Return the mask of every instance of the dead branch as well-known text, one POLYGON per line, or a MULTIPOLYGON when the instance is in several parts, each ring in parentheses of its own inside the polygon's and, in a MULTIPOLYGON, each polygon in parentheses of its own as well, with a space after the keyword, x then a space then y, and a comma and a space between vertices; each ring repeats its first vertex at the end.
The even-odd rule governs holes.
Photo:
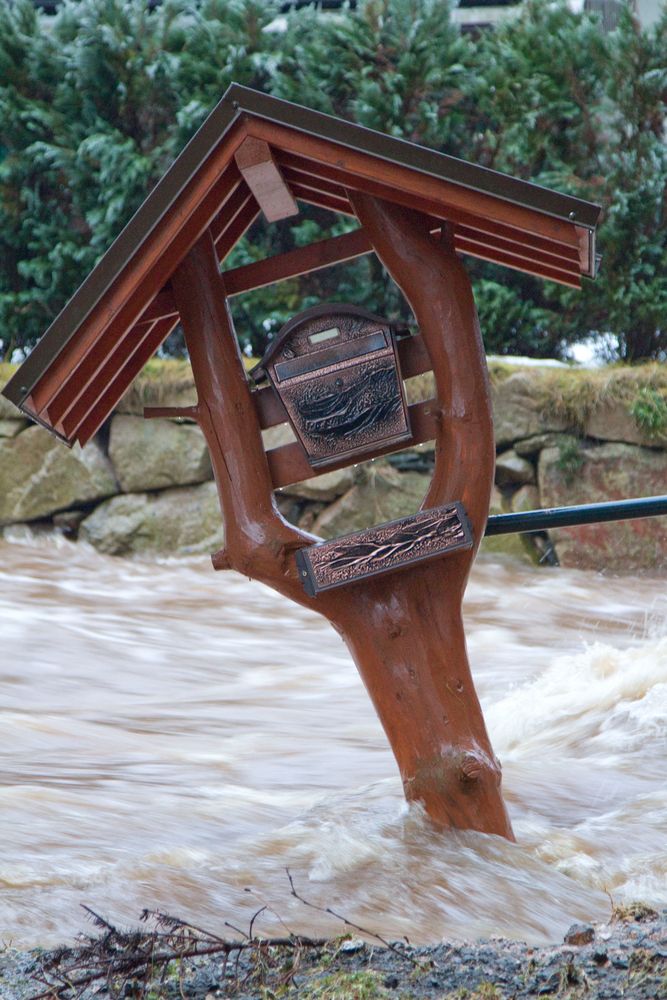
POLYGON ((28 1000, 77 1000, 89 989, 106 987, 110 996, 125 995, 129 983, 139 984, 143 997, 158 975, 160 987, 164 984, 169 963, 178 963, 179 989, 182 995, 185 963, 197 958, 218 955, 222 956, 224 976, 230 956, 235 958, 234 988, 238 988, 253 977, 255 971, 265 975, 275 961, 271 953, 273 949, 287 950, 292 955, 297 968, 304 948, 322 948, 329 942, 325 939, 314 939, 298 935, 271 938, 255 937, 253 933, 255 921, 263 910, 258 910, 252 917, 248 933, 226 923, 241 935, 241 940, 229 940, 180 918, 157 911, 143 910, 140 921, 153 924, 150 930, 121 930, 89 907, 83 906, 85 911, 96 927, 105 932, 99 936, 82 935, 75 946, 59 948, 43 957, 40 970, 33 978, 43 989, 31 996, 28 1000), (246 951, 254 960, 254 966, 241 982, 239 958, 246 951))

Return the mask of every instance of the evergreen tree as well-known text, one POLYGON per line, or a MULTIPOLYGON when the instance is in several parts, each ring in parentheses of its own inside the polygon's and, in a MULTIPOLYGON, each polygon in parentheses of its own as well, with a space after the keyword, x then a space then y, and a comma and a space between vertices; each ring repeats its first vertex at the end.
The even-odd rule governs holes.
POLYGON ((264 87, 268 79, 258 49, 270 38, 261 31, 275 13, 270 4, 246 0, 204 0, 198 3, 171 0, 152 9, 145 0, 67 0, 52 19, 38 14, 29 0, 0 6, 0 146, 5 151, 0 167, 0 334, 6 355, 34 343, 125 224, 233 79, 252 86, 264 87))
MULTIPOLYGON (((327 15, 308 7, 282 16, 271 0, 167 0, 156 6, 145 0, 67 0, 54 18, 38 14, 30 0, 0 4, 0 336, 5 354, 35 342, 233 80, 297 102, 603 204, 599 243, 604 256, 600 277, 579 292, 468 258, 488 350, 500 353, 567 354, 568 344, 592 331, 616 336, 621 358, 664 357, 667 350, 667 243, 665 222, 667 67, 667 12, 651 30, 642 30, 627 9, 615 31, 605 36, 594 16, 573 12, 564 0, 528 0, 511 20, 473 40, 452 24, 447 0, 369 0, 327 15)), ((373 256, 242 296, 233 305, 242 341, 258 354, 281 323, 299 307, 323 299, 348 299, 387 315, 406 317, 403 300, 373 256)), ((298 218, 269 228, 259 221, 225 264, 231 267, 344 231, 354 223, 305 206, 298 218)))
POLYGON ((628 8, 622 15, 617 31, 610 36, 609 72, 605 80, 608 114, 604 137, 611 136, 603 147, 603 174, 602 199, 606 211, 598 240, 604 257, 598 280, 587 286, 581 300, 569 302, 568 317, 571 325, 611 333, 618 339, 620 357, 629 362, 649 357, 667 358, 667 7, 657 24, 643 32, 628 8))

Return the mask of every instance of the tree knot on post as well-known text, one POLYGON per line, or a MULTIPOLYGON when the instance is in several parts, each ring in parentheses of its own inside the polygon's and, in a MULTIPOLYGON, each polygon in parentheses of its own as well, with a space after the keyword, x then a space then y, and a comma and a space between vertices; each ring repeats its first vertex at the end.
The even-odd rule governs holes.
POLYGON ((461 781, 466 782, 473 782, 478 780, 483 770, 484 764, 478 755, 472 752, 468 752, 464 756, 459 769, 459 776, 461 781))
POLYGON ((226 548, 223 547, 211 555, 211 559, 213 567, 216 571, 227 570, 232 568, 231 560, 226 548))

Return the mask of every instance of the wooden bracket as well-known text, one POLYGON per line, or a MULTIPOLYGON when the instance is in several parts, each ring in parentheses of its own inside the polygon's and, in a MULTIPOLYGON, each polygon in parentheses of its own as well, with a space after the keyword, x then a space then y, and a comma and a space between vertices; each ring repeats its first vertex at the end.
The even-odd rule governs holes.
POLYGON ((268 222, 273 222, 299 214, 298 206, 275 160, 268 144, 263 140, 248 136, 240 146, 235 155, 236 163, 243 177, 254 196, 268 222))

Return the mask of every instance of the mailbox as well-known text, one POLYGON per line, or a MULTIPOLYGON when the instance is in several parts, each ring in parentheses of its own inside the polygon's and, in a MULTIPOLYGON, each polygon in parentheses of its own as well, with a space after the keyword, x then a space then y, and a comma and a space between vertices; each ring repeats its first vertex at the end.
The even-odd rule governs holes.
POLYGON ((396 346, 396 338, 409 332, 362 309, 351 305, 331 304, 318 306, 303 312, 284 325, 252 374, 257 382, 268 379, 284 404, 291 424, 313 468, 344 464, 346 460, 366 455, 411 439, 408 411, 396 346))

